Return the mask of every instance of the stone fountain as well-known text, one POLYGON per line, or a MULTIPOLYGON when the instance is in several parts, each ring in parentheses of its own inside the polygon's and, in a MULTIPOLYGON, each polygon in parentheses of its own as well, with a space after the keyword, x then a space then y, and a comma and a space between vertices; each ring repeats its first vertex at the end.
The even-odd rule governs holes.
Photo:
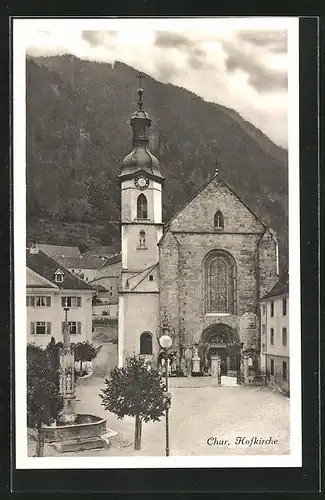
POLYGON ((105 444, 109 444, 109 439, 117 435, 115 431, 109 431, 106 427, 106 420, 94 415, 88 414, 77 414, 75 411, 75 403, 76 397, 75 393, 74 358, 74 353, 70 338, 70 329, 67 316, 68 308, 65 308, 65 317, 63 337, 63 346, 60 350, 60 391, 64 401, 64 406, 60 416, 56 423, 50 426, 43 426, 43 433, 45 442, 51 443, 58 451, 63 452, 79 451, 98 448, 103 448, 105 444))

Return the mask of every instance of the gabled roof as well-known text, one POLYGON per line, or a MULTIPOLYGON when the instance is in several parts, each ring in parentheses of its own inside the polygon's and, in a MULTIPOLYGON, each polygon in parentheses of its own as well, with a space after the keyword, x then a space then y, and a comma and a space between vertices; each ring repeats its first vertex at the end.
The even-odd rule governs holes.
POLYGON ((113 264, 118 263, 122 261, 122 253, 120 253, 115 255, 105 260, 100 267, 103 268, 113 264))
POLYGON ((63 257, 58 259, 57 260, 57 261, 63 264, 66 268, 71 269, 98 269, 102 266, 103 262, 104 262, 102 258, 96 257, 79 257, 81 258, 75 257, 76 258, 70 257, 63 257))
POLYGON ((223 184, 246 208, 264 228, 267 228, 267 225, 253 212, 233 189, 218 175, 218 177, 215 175, 205 183, 203 185, 199 191, 173 216, 165 225, 165 230, 164 234, 160 240, 159 239, 158 246, 164 238, 164 236, 167 232, 172 222, 192 203, 211 183, 217 179, 218 183, 223 184))
POLYGON ((81 254, 78 247, 64 246, 58 245, 42 244, 38 244, 38 248, 48 255, 49 256, 55 259, 65 257, 76 258, 81 257, 81 254))
POLYGON ((87 290, 94 290, 91 286, 71 273, 63 266, 58 266, 58 262, 53 259, 41 250, 38 250, 38 253, 30 253, 27 249, 26 256, 26 266, 33 271, 47 280, 56 285, 58 289, 87 290), (55 274, 59 269, 64 275, 63 282, 55 282, 55 274))
POLYGON ((262 300, 267 299, 286 294, 289 294, 289 277, 287 274, 286 276, 279 280, 268 293, 264 296, 263 296, 262 300))
POLYGON ((121 244, 119 239, 117 241, 108 246, 99 246, 92 248, 83 254, 83 258, 96 257, 106 259, 111 257, 116 254, 120 252, 121 248, 121 244))

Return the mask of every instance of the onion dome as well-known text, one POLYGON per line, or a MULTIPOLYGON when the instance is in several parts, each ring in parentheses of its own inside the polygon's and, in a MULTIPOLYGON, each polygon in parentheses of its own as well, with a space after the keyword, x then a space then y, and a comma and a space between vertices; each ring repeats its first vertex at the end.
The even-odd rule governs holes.
POLYGON ((144 171, 153 177, 163 181, 163 178, 160 172, 159 161, 152 153, 149 148, 149 137, 148 130, 151 125, 151 120, 148 116, 147 112, 143 110, 143 104, 142 97, 144 92, 142 88, 138 88, 138 110, 133 115, 130 120, 130 124, 133 130, 132 148, 129 154, 124 159, 122 163, 122 170, 118 177, 121 178, 132 176, 140 171, 144 171))

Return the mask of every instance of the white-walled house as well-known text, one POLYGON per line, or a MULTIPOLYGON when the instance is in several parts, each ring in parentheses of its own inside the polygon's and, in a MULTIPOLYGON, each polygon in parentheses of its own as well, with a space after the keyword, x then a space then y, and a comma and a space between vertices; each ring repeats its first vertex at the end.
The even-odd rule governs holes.
POLYGON ((289 393, 290 380, 289 379, 290 358, 289 335, 289 279, 286 277, 275 284, 268 294, 265 295, 260 302, 261 306, 261 371, 266 375, 267 383, 272 386, 289 393))
POLYGON ((95 291, 90 285, 71 273, 63 266, 43 252, 37 246, 33 246, 27 252, 26 258, 27 276, 26 302, 27 308, 27 342, 32 342, 45 347, 49 342, 52 336, 58 341, 63 341, 63 326, 65 318, 64 308, 68 307, 68 318, 72 342, 92 341, 92 297, 95 291))

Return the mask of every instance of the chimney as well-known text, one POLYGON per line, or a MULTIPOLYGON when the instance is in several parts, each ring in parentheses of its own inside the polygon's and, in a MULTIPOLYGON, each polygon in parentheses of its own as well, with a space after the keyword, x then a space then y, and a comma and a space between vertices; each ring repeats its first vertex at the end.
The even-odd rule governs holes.
POLYGON ((39 251, 37 243, 34 241, 31 243, 30 254, 38 254, 39 251))

